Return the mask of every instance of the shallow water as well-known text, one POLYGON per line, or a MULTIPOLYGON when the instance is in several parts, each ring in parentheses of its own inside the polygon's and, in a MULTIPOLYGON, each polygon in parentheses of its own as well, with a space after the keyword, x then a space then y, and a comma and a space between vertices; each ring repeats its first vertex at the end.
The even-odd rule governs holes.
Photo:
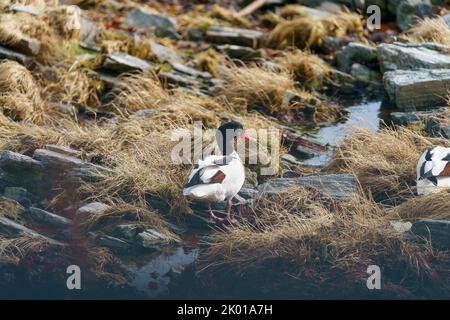
POLYGON ((380 117, 381 113, 381 101, 374 102, 365 102, 355 105, 349 106, 345 108, 349 113, 347 118, 345 121, 332 125, 319 128, 308 133, 316 142, 330 146, 328 152, 303 161, 306 165, 317 166, 323 166, 329 162, 333 153, 333 147, 339 144, 348 136, 357 129, 366 129, 371 131, 375 131, 379 130, 381 121, 380 117))

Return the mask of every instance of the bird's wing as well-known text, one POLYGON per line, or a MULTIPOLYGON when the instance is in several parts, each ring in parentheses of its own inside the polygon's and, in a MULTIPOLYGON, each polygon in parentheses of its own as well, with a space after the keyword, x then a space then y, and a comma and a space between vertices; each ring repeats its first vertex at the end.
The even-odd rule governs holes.
POLYGON ((188 188, 196 185, 205 184, 220 183, 224 180, 226 176, 224 172, 220 170, 220 165, 211 164, 202 167, 193 172, 190 177, 187 184, 183 188, 188 188))
POLYGON ((450 159, 450 150, 447 148, 440 147, 436 147, 434 151, 433 149, 432 162, 431 160, 432 166, 431 171, 432 175, 437 177, 442 176, 448 176, 450 173, 449 163, 450 159))
POLYGON ((418 162, 417 169, 417 174, 418 178, 426 178, 434 181, 436 177, 444 177, 450 176, 450 149, 442 147, 435 147, 430 149, 429 149, 423 153, 418 162))

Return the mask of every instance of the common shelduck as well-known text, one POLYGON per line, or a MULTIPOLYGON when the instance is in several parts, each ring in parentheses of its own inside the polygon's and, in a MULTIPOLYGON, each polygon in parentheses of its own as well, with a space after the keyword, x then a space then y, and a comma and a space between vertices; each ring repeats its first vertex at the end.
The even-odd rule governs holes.
POLYGON ((421 156, 418 162, 416 170, 417 172, 417 195, 423 195, 438 192, 444 189, 450 188, 450 148, 448 148, 437 146, 426 150, 421 156))
POLYGON ((241 138, 247 141, 254 139, 245 133, 241 123, 234 121, 230 121, 221 125, 216 132, 216 140, 222 155, 211 155, 202 160, 199 160, 189 175, 188 181, 183 190, 183 195, 189 198, 199 201, 207 202, 211 220, 223 221, 224 219, 216 216, 212 211, 211 204, 215 202, 227 201, 227 220, 232 223, 236 222, 231 213, 231 200, 239 191, 243 185, 245 178, 245 170, 240 158, 234 147, 235 138, 241 138))

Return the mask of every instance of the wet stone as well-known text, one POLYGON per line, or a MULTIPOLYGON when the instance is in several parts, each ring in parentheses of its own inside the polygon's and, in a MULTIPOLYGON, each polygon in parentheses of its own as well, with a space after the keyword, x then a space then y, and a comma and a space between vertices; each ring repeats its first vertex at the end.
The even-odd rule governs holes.
POLYGON ((14 200, 21 204, 27 207, 31 205, 32 201, 36 201, 36 197, 30 193, 27 189, 20 187, 5 187, 4 190, 4 194, 3 192, 4 197, 14 200))
POLYGON ((105 69, 120 73, 138 70, 142 71, 146 71, 150 69, 152 65, 148 62, 144 60, 128 54, 121 52, 117 52, 107 56, 102 66, 105 69))
POLYGON ((210 27, 206 34, 206 39, 209 41, 220 44, 232 44, 250 47, 254 48, 258 47, 261 38, 263 33, 259 31, 244 29, 223 27, 210 27))
POLYGON ((36 232, 24 226, 9 219, 4 217, 0 217, 0 234, 8 236, 12 236, 25 235, 33 238, 37 238, 45 241, 51 244, 56 245, 64 245, 56 240, 51 239, 36 232))
POLYGON ((139 233, 137 236, 137 240, 140 245, 145 248, 152 249, 160 249, 161 247, 162 246, 170 244, 173 241, 164 235, 153 229, 148 229, 143 232, 139 233))
POLYGON ((176 26, 175 19, 170 18, 159 14, 154 12, 149 11, 142 8, 135 8, 130 12, 126 18, 126 23, 131 26, 138 28, 149 28, 153 27, 160 28, 171 29, 175 30, 176 26))
POLYGON ((324 174, 322 175, 316 175, 304 176, 296 178, 278 178, 272 179, 257 187, 259 191, 269 194, 278 194, 288 190, 289 188, 294 186, 303 187, 312 187, 316 189, 324 195, 339 199, 351 198, 357 195, 357 180, 355 176, 351 174, 324 174))
POLYGON ((32 220, 38 223, 43 224, 54 227, 61 228, 67 228, 71 226, 72 225, 72 221, 68 219, 63 217, 47 211, 39 208, 32 207, 28 209, 27 214, 32 220))
POLYGON ((135 224, 121 224, 114 227, 113 234, 118 236, 127 240, 131 240, 135 238, 139 233, 143 232, 145 228, 144 229, 141 225, 135 224))
POLYGON ((373 47, 360 43, 352 42, 345 46, 341 50, 337 55, 337 63, 340 69, 345 72, 350 72, 351 68, 354 63, 358 63, 364 65, 377 64, 377 49, 373 47))
POLYGON ((253 49, 249 47, 242 46, 236 45, 222 45, 217 47, 217 49, 221 51, 230 57, 230 58, 244 60, 250 60, 256 58, 261 58, 262 56, 262 51, 253 49))
POLYGON ((450 69, 438 69, 428 70, 422 69, 414 71, 404 70, 391 71, 384 74, 383 80, 384 86, 390 98, 396 105, 400 109, 406 111, 411 111, 423 108, 433 108, 446 105, 446 97, 450 88, 450 69))
POLYGON ((24 54, 17 52, 2 46, 0 46, 0 58, 2 59, 6 59, 13 60, 22 64, 28 67, 32 65, 32 59, 28 56, 24 54))
POLYGON ((103 203, 99 202, 93 202, 85 205, 79 208, 76 212, 77 217, 86 218, 96 214, 100 214, 109 208, 109 206, 103 203))
POLYGON ((382 44, 378 46, 377 51, 378 58, 380 62, 381 68, 384 71, 389 71, 401 69, 402 70, 414 70, 422 68, 429 69, 441 69, 450 67, 450 56, 445 51, 450 49, 449 47, 426 44, 406 43, 408 44, 396 43, 394 44, 382 44))

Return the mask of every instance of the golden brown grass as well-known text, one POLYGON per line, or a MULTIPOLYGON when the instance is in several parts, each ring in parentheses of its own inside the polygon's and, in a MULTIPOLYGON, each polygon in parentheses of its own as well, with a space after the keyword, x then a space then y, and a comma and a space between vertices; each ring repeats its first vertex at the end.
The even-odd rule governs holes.
POLYGON ((297 89, 290 73, 283 71, 278 72, 265 70, 256 66, 250 66, 240 67, 229 62, 225 67, 220 68, 219 75, 224 81, 219 88, 220 93, 224 95, 231 103, 243 107, 247 110, 257 110, 263 113, 275 116, 288 122, 300 117, 302 111, 308 121, 316 122, 321 121, 334 121, 343 115, 335 106, 323 104, 310 93, 302 89, 297 89), (288 101, 289 92, 301 98, 298 101, 288 101))
POLYGON ((4 115, 18 121, 22 120, 26 120, 38 122, 42 121, 46 116, 45 112, 46 110, 45 104, 40 94, 40 88, 39 86, 28 69, 16 62, 7 60, 4 60, 0 62, 0 109, 4 115))
POLYGON ((355 173, 361 184, 367 191, 371 192, 376 200, 383 201, 395 202, 411 196, 414 192, 416 169, 418 159, 425 148, 435 145, 450 146, 449 142, 443 139, 425 137, 420 134, 405 128, 394 129, 386 128, 375 133, 365 130, 360 130, 345 140, 336 150, 333 160, 327 170, 342 172, 355 173))
POLYGON ((304 17, 309 17, 309 14, 307 10, 304 6, 292 4, 290 5, 286 5, 281 8, 280 12, 280 16, 285 19, 291 20, 295 18, 304 17))
POLYGON ((332 70, 324 61, 317 56, 309 52, 296 50, 294 51, 288 52, 276 60, 284 68, 293 75, 293 79, 299 83, 303 88, 312 89, 318 89, 322 85, 323 81, 331 75, 332 70))
POLYGON ((5 262, 10 263, 17 264, 28 254, 35 252, 41 252, 48 249, 52 247, 52 246, 49 242, 42 238, 31 237, 25 234, 16 237, 8 238, 9 237, 0 236, 0 262, 5 262))
POLYGON ((128 74, 120 77, 121 84, 115 87, 112 92, 114 99, 111 105, 120 112, 131 113, 143 109, 155 109, 169 100, 169 95, 157 78, 154 74, 145 75, 143 74, 128 74))
POLYGON ((46 93, 51 95, 52 100, 59 102, 75 103, 78 104, 85 105, 96 108, 100 108, 101 104, 100 97, 103 90, 103 83, 101 80, 94 77, 87 68, 78 68, 74 65, 69 69, 54 67, 52 69, 56 77, 50 82, 46 80, 46 87, 45 89, 46 93))
POLYGON ((447 25, 442 18, 438 17, 439 18, 425 18, 416 23, 407 33, 407 35, 411 40, 421 42, 434 42, 439 43, 445 45, 450 45, 450 30, 447 25))
POLYGON ((43 62, 60 60, 66 57, 61 49, 61 39, 54 29, 48 25, 44 19, 24 13, 16 13, 14 14, 9 13, 0 15, 0 43, 11 46, 17 46, 22 38, 27 37, 34 38, 40 41, 41 44, 38 57, 43 62))
POLYGON ((435 194, 426 195, 418 197, 414 197, 408 200, 404 203, 399 206, 393 208, 392 212, 397 215, 402 219, 414 220, 419 219, 450 219, 450 194, 447 190, 439 193, 435 194))
POLYGON ((362 34, 363 28, 361 19, 358 14, 348 12, 317 19, 315 19, 307 15, 300 16, 292 20, 281 21, 268 35, 264 41, 267 46, 272 47, 278 47, 294 45, 300 48, 309 48, 313 49, 321 47, 326 36, 342 36, 351 33, 362 34))
POLYGON ((278 297, 293 298, 342 298, 363 297, 368 295, 366 285, 367 275, 365 271, 369 265, 380 265, 383 271, 383 297, 405 297, 423 294, 425 296, 434 290, 434 296, 444 296, 448 291, 449 257, 446 253, 434 251, 427 247, 418 248, 389 226, 389 215, 371 199, 359 196, 352 200, 341 202, 322 197, 313 190, 293 189, 274 198, 264 197, 258 202, 250 219, 244 221, 236 227, 230 227, 213 234, 201 262, 202 272, 215 272, 222 281, 220 285, 232 290, 227 284, 234 282, 229 279, 237 279, 252 292, 262 289, 279 292, 278 297), (225 267, 227 271, 226 277, 220 278, 220 272, 225 267))

